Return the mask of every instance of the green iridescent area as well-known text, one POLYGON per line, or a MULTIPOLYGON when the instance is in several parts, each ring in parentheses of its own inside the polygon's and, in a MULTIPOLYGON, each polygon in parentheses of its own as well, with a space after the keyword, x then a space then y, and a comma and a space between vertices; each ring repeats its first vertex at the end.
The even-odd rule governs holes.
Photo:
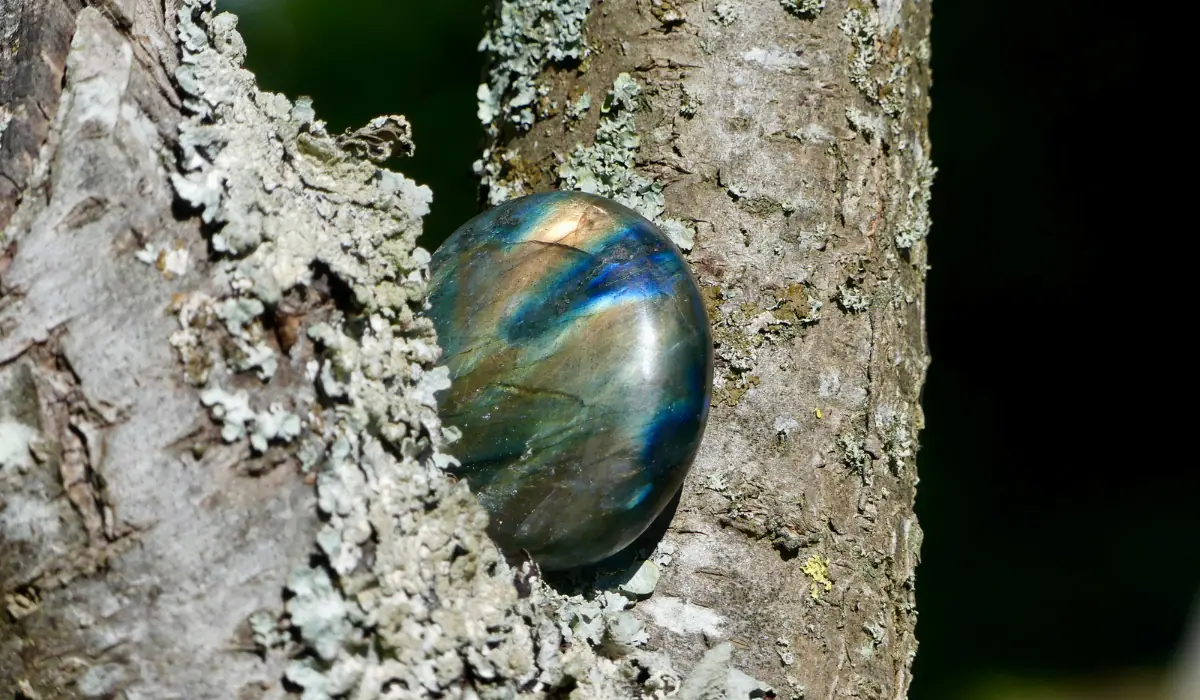
POLYGON ((491 515, 490 533, 505 550, 524 550, 544 569, 562 569, 593 563, 621 550, 642 534, 678 491, 701 441, 711 395, 712 353, 709 325, 695 279, 677 248, 649 221, 609 199, 577 192, 553 192, 518 198, 480 215, 457 230, 433 255, 429 316, 435 324, 453 386, 438 396, 443 420, 462 429, 463 439, 452 448, 461 465, 452 471, 467 482, 491 515))

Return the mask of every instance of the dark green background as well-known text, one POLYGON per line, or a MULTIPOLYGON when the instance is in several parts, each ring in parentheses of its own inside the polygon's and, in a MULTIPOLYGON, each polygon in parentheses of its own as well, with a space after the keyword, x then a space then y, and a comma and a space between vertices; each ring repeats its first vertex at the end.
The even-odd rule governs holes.
MULTIPOLYGON (((1190 443, 1180 440, 1192 411, 1167 412, 1154 396, 1179 385, 1172 358, 1158 347, 1164 331, 1145 319, 1166 300, 1142 251, 1163 237, 1153 213, 1160 194, 1142 155, 1147 137, 1167 128, 1146 108, 1151 28, 1087 2, 1014 3, 997 0, 941 0, 935 4, 932 140, 939 173, 934 190, 928 305, 933 360, 924 397, 927 421, 919 461, 921 479, 917 507, 926 535, 918 581, 920 651, 916 663, 912 700, 1031 696, 1027 690, 1000 694, 995 678, 1102 679, 1120 669, 1163 668, 1177 643, 1200 578, 1200 521, 1194 501, 1200 489, 1190 443)), ((265 89, 314 96, 318 113, 336 132, 382 113, 403 113, 414 126, 417 154, 396 166, 436 193, 426 228, 429 248, 477 211, 472 168, 482 140, 473 97, 481 72, 482 2, 271 0, 225 4, 238 12, 249 49, 248 63, 265 89)))

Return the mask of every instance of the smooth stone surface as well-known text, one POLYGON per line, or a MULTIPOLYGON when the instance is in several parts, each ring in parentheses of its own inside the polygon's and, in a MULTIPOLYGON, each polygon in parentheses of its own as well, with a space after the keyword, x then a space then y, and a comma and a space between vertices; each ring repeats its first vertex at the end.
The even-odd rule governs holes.
POLYGON ((507 551, 525 550, 543 569, 562 569, 593 563, 621 550, 643 533, 679 489, 701 441, 710 401, 712 370, 712 338, 696 281, 677 248, 649 221, 611 200, 575 192, 551 192, 515 199, 482 214, 458 229, 433 255, 429 315, 436 327, 453 386, 438 395, 443 422, 461 428, 464 438, 449 449, 462 464, 453 473, 467 481, 491 515, 491 536, 507 551))

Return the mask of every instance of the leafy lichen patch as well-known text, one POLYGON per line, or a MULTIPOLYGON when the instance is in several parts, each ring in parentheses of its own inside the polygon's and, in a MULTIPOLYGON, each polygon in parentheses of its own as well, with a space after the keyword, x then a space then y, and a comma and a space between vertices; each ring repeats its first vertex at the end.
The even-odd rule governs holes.
POLYGON ((926 237, 931 225, 929 206, 932 195, 932 186, 937 170, 918 142, 914 147, 915 153, 915 163, 903 202, 904 209, 895 236, 895 243, 898 248, 905 249, 911 248, 926 237))
POLYGON ((242 391, 232 394, 214 386, 201 393, 201 402, 211 410, 213 417, 222 422, 221 436, 227 442, 234 442, 248 436, 252 447, 258 454, 266 451, 269 441, 290 442, 300 434, 302 428, 300 417, 285 410, 281 404, 272 404, 266 411, 251 410, 246 392, 242 391))
POLYGON ((491 60, 487 70, 486 82, 480 85, 477 92, 480 120, 488 127, 497 129, 507 123, 524 130, 531 128, 535 120, 535 109, 540 90, 535 81, 540 72, 551 64, 579 63, 588 53, 584 35, 584 24, 590 5, 589 0, 504 0, 497 5, 495 17, 479 46, 479 50, 487 52, 491 60))
POLYGON ((728 0, 723 0, 716 4, 709 19, 712 22, 721 26, 726 27, 737 21, 741 15, 741 11, 740 6, 735 3, 728 0))
POLYGON ((825 6, 825 0, 780 0, 780 2, 787 11, 799 17, 806 19, 814 19, 822 12, 825 6))
POLYGON ((851 280, 838 286, 837 302, 840 308, 847 313, 861 313, 867 311, 870 307, 870 298, 858 285, 851 280))
POLYGON ((849 38, 851 45, 848 68, 850 81, 871 102, 880 106, 883 112, 890 117, 898 117, 909 103, 906 99, 909 71, 913 57, 897 40, 895 33, 886 35, 880 31, 880 12, 870 4, 855 2, 847 11, 839 25, 844 34, 849 38))
POLYGON ((860 475, 866 480, 868 468, 870 461, 870 455, 866 448, 865 440, 858 434, 851 432, 843 432, 836 437, 836 445, 844 465, 860 475))
POLYGON ((910 408, 906 406, 897 407, 889 404, 881 404, 875 409, 874 418, 877 431, 882 435, 884 456, 893 473, 899 475, 905 471, 915 456, 917 443, 910 416, 910 408))
POLYGON ((839 26, 850 40, 852 49, 849 60, 849 76, 852 83, 869 98, 878 99, 878 86, 873 78, 872 73, 878 58, 878 19, 876 13, 868 7, 853 6, 848 9, 839 26))

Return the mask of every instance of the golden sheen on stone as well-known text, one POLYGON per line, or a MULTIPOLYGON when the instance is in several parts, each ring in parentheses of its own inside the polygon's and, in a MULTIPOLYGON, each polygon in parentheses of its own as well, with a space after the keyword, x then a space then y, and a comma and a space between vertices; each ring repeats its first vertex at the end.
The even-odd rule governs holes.
POLYGON ((478 216, 459 228, 433 255, 429 318, 435 323, 452 387, 438 395, 443 421, 460 428, 464 437, 451 449, 461 465, 451 471, 467 481, 491 515, 490 532, 502 549, 527 552, 543 569, 563 569, 596 562, 623 549, 643 533, 677 493, 701 441, 710 402, 712 371, 711 333, 696 281, 676 246, 649 221, 620 204, 598 196, 573 192, 552 192, 517 198, 478 216))

